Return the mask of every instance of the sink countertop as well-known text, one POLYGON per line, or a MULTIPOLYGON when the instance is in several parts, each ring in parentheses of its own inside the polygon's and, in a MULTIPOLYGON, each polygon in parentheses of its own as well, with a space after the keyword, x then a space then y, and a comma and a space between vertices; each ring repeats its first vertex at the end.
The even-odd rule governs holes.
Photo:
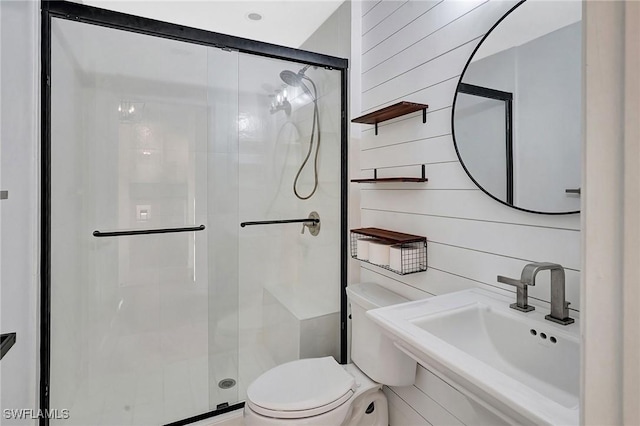
POLYGON ((512 298, 481 289, 471 289, 368 311, 367 315, 393 339, 395 344, 419 362, 455 382, 473 394, 501 411, 505 411, 517 421, 538 424, 572 425, 579 423, 579 321, 566 327, 544 319, 547 310, 539 308, 526 314, 509 308, 512 298))

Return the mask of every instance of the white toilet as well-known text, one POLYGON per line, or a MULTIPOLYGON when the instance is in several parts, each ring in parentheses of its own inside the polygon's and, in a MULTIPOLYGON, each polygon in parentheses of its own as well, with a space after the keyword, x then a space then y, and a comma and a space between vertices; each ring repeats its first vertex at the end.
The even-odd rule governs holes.
POLYGON ((396 348, 366 316, 366 310, 408 301, 408 300, 373 283, 363 283, 349 286, 346 291, 351 304, 352 324, 351 358, 354 364, 341 365, 332 357, 304 359, 290 362, 275 367, 258 377, 247 389, 247 401, 245 407, 245 426, 261 425, 388 426, 388 410, 386 397, 382 391, 382 385, 403 386, 414 384, 417 363, 396 348))

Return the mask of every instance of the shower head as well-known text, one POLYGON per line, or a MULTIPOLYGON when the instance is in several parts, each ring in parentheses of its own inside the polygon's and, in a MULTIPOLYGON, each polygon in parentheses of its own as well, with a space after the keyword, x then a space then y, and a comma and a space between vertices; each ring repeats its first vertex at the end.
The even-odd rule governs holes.
POLYGON ((296 73, 290 70, 284 70, 280 73, 280 77, 284 83, 290 86, 297 87, 299 87, 301 83, 301 77, 296 73))
POLYGON ((290 86, 295 87, 300 87, 302 84, 302 79, 306 71, 311 65, 307 65, 301 69, 296 73, 290 70, 284 70, 280 73, 280 77, 284 83, 290 86))

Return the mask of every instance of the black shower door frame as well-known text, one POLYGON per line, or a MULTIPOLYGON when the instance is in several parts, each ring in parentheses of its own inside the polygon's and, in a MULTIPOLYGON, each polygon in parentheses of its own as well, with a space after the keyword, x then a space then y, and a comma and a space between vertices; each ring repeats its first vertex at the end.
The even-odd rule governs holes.
MULTIPOLYGON (((460 93, 504 102, 505 114, 504 118, 505 134, 505 153, 506 175, 506 204, 513 206, 514 202, 514 171, 513 148, 513 93, 475 85, 459 82, 456 93, 456 97, 460 93)), ((481 185, 475 182, 481 189, 486 192, 481 185)), ((466 171, 466 166, 463 165, 466 171)), ((458 149, 456 144, 456 151, 458 149)))
MULTIPOLYGON (((41 278, 40 317, 40 370, 39 407, 44 414, 50 409, 51 292, 51 89, 51 19, 58 18, 179 41, 230 50, 341 71, 341 156, 340 269, 341 302, 340 323, 340 351, 341 363, 347 363, 347 300, 346 295, 348 247, 348 127, 347 108, 348 60, 336 57, 204 30, 65 1, 41 0, 41 209, 40 274, 41 278)), ((184 425, 244 407, 244 401, 233 405, 176 422, 170 426, 184 425)), ((39 426, 49 426, 49 419, 45 416, 40 416, 39 426)))

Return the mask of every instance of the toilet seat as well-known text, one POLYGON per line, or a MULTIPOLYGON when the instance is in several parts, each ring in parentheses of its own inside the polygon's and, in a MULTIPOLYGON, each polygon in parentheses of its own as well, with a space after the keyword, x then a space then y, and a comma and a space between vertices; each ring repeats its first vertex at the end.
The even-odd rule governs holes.
POLYGON ((250 409, 259 414, 268 417, 286 419, 298 419, 320 415, 328 412, 338 407, 350 399, 354 391, 350 390, 338 399, 328 404, 310 409, 306 410, 289 411, 279 410, 271 410, 254 404, 250 401, 247 402, 250 409))
POLYGON ((355 378, 331 357, 323 357, 293 361, 276 367, 268 371, 256 379, 247 390, 247 403, 252 410, 261 415, 274 418, 301 418, 319 415, 330 411, 343 404, 353 396, 356 386, 355 378))

